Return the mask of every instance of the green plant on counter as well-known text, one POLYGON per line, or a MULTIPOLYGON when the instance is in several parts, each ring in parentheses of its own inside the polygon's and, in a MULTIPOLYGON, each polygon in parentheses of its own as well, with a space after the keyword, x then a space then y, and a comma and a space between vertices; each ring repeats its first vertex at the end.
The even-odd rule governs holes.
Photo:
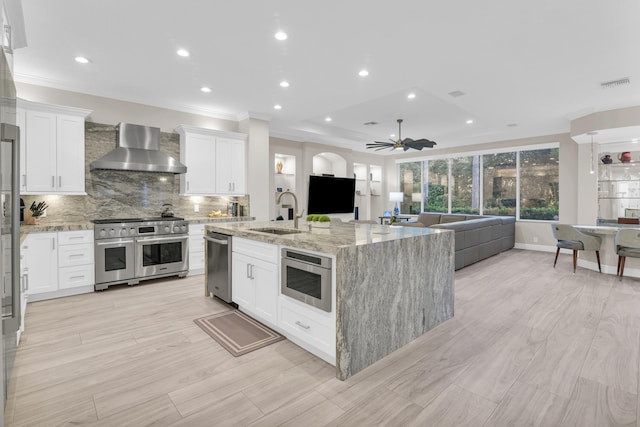
POLYGON ((313 214, 315 215, 308 215, 305 219, 309 222, 330 222, 330 217, 326 215, 319 215, 313 214))

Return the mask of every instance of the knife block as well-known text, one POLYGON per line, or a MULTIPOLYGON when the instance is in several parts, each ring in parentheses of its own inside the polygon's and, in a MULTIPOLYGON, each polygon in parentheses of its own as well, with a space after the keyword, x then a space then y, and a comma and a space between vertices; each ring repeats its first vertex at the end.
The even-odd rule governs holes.
POLYGON ((28 225, 35 225, 39 224, 40 218, 38 217, 34 217, 32 211, 28 209, 25 209, 24 214, 24 219, 23 224, 28 225))

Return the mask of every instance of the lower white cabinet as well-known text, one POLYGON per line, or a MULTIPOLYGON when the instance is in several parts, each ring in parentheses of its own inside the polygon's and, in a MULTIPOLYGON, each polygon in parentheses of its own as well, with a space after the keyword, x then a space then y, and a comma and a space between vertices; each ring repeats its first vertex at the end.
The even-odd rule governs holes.
POLYGON ((331 313, 326 313, 283 295, 281 295, 278 302, 279 307, 278 314, 278 326, 282 331, 290 340, 326 361, 335 365, 336 331, 335 316, 331 313))
POLYGON ((278 282, 278 246, 235 237, 232 242, 232 300, 238 304, 240 310, 273 327, 277 326, 278 282))
POLYGON ((27 236, 23 245, 26 249, 26 255, 23 261, 23 271, 27 271, 27 277, 24 279, 29 297, 29 301, 34 301, 94 291, 92 287, 95 283, 93 230, 43 233, 34 233, 27 236))
POLYGON ((189 275, 204 274, 205 260, 204 231, 205 224, 190 224, 189 227, 189 275))

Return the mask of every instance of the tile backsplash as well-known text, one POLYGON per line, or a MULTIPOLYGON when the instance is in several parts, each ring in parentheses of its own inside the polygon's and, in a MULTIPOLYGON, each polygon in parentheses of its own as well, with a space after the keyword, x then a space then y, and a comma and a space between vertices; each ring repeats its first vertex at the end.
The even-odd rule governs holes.
MULTIPOLYGON (((33 201, 45 201, 49 206, 46 220, 72 222, 85 221, 94 219, 138 217, 159 217, 164 203, 172 203, 175 216, 190 218, 206 217, 209 212, 216 210, 227 212, 228 202, 237 201, 245 210, 245 215, 249 215, 248 207, 249 203, 248 196, 179 196, 180 180, 185 176, 165 173, 159 173, 101 170, 90 171, 90 163, 116 147, 116 133, 115 126, 86 122, 85 127, 85 190, 88 195, 20 195, 28 209, 33 201), (199 205, 199 212, 194 212, 194 204, 199 205)), ((179 134, 162 132, 160 149, 176 159, 180 158, 179 134)))

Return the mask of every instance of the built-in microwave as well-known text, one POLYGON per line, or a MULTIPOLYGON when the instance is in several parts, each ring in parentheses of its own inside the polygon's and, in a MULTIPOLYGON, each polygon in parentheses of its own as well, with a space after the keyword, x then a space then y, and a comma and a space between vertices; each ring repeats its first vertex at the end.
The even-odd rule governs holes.
POLYGON ((295 250, 284 248, 282 250, 281 269, 281 293, 292 298, 303 302, 330 313, 332 309, 332 265, 331 258, 302 252, 295 250))

